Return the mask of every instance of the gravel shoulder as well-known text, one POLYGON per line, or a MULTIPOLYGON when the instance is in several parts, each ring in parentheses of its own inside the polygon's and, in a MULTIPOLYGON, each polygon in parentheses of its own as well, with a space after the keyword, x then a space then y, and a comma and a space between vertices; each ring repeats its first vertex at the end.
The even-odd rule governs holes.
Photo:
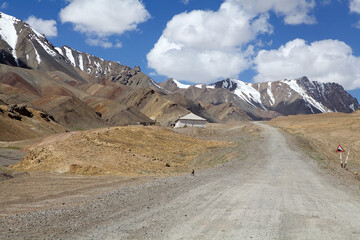
POLYGON ((360 201, 357 192, 323 169, 319 168, 317 163, 296 147, 291 141, 291 137, 285 137, 281 131, 263 123, 255 123, 262 131, 261 136, 248 139, 239 138, 241 148, 232 161, 207 169, 195 172, 195 176, 187 175, 166 178, 150 179, 145 183, 122 186, 116 184, 97 194, 80 197, 74 202, 68 201, 62 206, 55 205, 50 208, 22 213, 0 216, 0 239, 360 239, 360 201))

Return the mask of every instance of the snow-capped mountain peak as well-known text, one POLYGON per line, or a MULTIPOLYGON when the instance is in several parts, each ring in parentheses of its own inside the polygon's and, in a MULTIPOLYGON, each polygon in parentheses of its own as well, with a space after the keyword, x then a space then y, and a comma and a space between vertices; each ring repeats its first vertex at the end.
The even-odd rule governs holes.
POLYGON ((260 107, 261 109, 266 110, 266 108, 261 99, 261 94, 257 88, 255 88, 254 84, 244 82, 240 80, 236 79, 231 79, 229 78, 222 81, 215 83, 215 87, 218 88, 223 88, 227 89, 232 92, 236 95, 241 99, 249 104, 254 108, 260 107))
POLYGON ((241 80, 231 79, 231 82, 235 82, 236 83, 236 87, 234 91, 235 94, 245 101, 246 101, 255 107, 256 107, 255 104, 259 105, 261 108, 266 109, 261 100, 261 94, 258 90, 254 88, 253 84, 240 81, 241 80))
POLYGON ((130 85, 136 87, 146 87, 156 89, 162 89, 153 80, 141 72, 140 67, 131 68, 117 62, 107 61, 99 57, 94 56, 84 52, 80 52, 67 46, 59 47, 55 47, 47 40, 45 36, 39 33, 28 24, 14 17, 0 13, 0 46, 2 50, 0 57, 0 63, 44 71, 52 71, 56 70, 64 72, 80 81, 85 80, 79 75, 78 69, 97 78, 105 79, 126 85, 130 85))
MULTIPOLYGON (((290 88, 293 91, 301 96, 306 103, 312 113, 315 113, 314 108, 313 110, 314 107, 323 113, 328 112, 332 112, 331 110, 326 107, 320 102, 316 100, 306 92, 310 90, 305 89, 300 85, 299 84, 300 79, 296 79, 298 80, 284 80, 280 82, 287 84, 290 88)), ((314 84, 312 83, 311 83, 312 85, 314 84)))
POLYGON ((335 111, 347 112, 351 112, 359 108, 357 100, 347 93, 339 84, 333 83, 322 83, 311 81, 306 77, 296 79, 252 84, 233 79, 228 79, 215 83, 216 87, 226 88, 248 103, 259 106, 263 109, 274 110, 286 115, 291 114, 296 114, 300 111, 302 113, 323 113, 335 111), (285 106, 293 106, 291 107, 283 107, 285 106))

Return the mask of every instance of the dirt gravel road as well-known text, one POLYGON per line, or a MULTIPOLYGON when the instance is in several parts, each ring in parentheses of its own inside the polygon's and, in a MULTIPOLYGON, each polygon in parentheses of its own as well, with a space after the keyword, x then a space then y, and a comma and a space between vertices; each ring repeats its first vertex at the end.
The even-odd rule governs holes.
POLYGON ((262 138, 256 143, 249 144, 247 158, 198 172, 194 176, 190 175, 159 179, 137 186, 119 188, 107 193, 86 200, 77 206, 61 209, 54 209, 0 218, 0 239, 262 239, 360 239, 360 198, 356 191, 342 185, 340 181, 318 167, 316 163, 295 147, 291 143, 279 130, 262 123, 256 123, 263 128, 262 138))

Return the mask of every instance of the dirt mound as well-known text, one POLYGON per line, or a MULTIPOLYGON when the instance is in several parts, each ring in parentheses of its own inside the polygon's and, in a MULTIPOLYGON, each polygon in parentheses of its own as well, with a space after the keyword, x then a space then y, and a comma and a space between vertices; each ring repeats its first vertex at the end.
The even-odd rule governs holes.
POLYGON ((309 115, 304 115, 283 117, 279 117, 270 121, 272 125, 280 127, 306 140, 304 144, 308 146, 313 150, 319 152, 324 159, 334 162, 335 164, 339 166, 339 155, 335 151, 338 145, 341 144, 345 149, 345 157, 349 148, 350 143, 351 145, 351 150, 348 165, 349 169, 360 170, 360 117, 359 110, 351 114, 339 113, 332 113, 309 115))
POLYGON ((108 174, 129 176, 152 175, 179 173, 186 171, 190 171, 190 166, 195 158, 203 153, 217 150, 221 147, 228 146, 228 143, 201 140, 180 134, 174 132, 161 127, 145 127, 136 126, 132 127, 118 127, 74 133, 63 141, 53 142, 47 144, 41 144, 31 149, 23 160, 12 167, 16 171, 45 171, 89 175, 104 175, 108 174))

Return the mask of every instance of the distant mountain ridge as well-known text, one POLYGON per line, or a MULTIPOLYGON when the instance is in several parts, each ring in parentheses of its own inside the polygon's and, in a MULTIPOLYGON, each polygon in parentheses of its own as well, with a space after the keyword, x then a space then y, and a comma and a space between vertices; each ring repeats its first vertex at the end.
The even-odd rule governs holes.
POLYGON ((173 93, 182 93, 187 96, 191 95, 190 92, 199 92, 191 97, 194 100, 204 101, 207 104, 219 104, 228 102, 232 102, 241 109, 245 110, 248 114, 253 115, 257 111, 270 111, 276 113, 275 115, 285 115, 308 114, 332 112, 341 112, 350 113, 360 108, 358 101, 344 90, 342 86, 336 83, 321 83, 314 81, 310 81, 306 76, 298 79, 259 83, 248 83, 235 79, 226 79, 210 85, 196 84, 198 85, 189 85, 183 84, 174 79, 170 79, 160 85, 166 90, 173 93), (228 89, 235 97, 230 95, 224 98, 224 93, 219 97, 217 93, 217 89, 228 89), (212 96, 212 99, 206 99, 205 95, 212 96), (216 98, 218 101, 214 102, 216 98))
POLYGON ((314 81, 310 81, 307 77, 303 77, 296 79, 252 84, 240 82, 240 80, 228 79, 219 82, 215 84, 216 89, 221 87, 228 89, 243 99, 243 100, 260 107, 266 110, 270 110, 278 112, 284 115, 297 114, 307 114, 333 112, 341 112, 350 113, 360 108, 358 101, 348 93, 344 89, 342 86, 336 83, 322 83, 314 81))

